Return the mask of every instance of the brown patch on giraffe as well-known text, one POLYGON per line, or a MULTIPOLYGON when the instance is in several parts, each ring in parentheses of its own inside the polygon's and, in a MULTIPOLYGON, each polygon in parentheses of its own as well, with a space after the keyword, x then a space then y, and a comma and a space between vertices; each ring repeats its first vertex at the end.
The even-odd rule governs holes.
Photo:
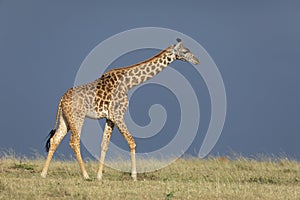
POLYGON ((132 77, 132 82, 133 84, 137 84, 138 82, 138 78, 136 77, 132 77))
POLYGON ((160 72, 161 70, 161 68, 157 68, 155 71, 156 74, 160 72))
POLYGON ((141 71, 138 71, 138 73, 136 73, 136 76, 141 76, 141 71))
POLYGON ((150 77, 152 77, 156 74, 153 72, 151 72, 149 73, 150 77))
POLYGON ((136 74, 139 72, 139 68, 135 68, 134 71, 135 75, 136 74))
POLYGON ((125 80, 126 85, 127 84, 130 83, 131 78, 130 77, 126 77, 125 80))
POLYGON ((129 71, 129 76, 134 76, 134 74, 132 70, 129 71))
POLYGON ((146 67, 146 71, 148 74, 151 70, 150 67, 146 67))

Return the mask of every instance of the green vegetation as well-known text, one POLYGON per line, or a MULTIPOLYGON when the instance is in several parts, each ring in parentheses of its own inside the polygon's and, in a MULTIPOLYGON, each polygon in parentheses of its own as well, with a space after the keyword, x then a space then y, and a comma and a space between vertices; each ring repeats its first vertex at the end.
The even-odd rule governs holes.
POLYGON ((286 159, 272 160, 265 159, 261 161, 239 158, 231 160, 224 158, 212 158, 203 160, 197 159, 180 159, 173 163, 167 167, 155 172, 138 174, 138 181, 134 183, 131 179, 130 174, 121 172, 105 167, 104 172, 103 181, 95 180, 98 163, 93 161, 87 161, 86 166, 89 173, 92 178, 88 180, 82 179, 78 165, 76 161, 64 161, 52 160, 49 170, 47 179, 44 179, 39 176, 44 163, 44 159, 38 159, 34 160, 26 159, 20 160, 13 157, 3 156, 0 160, 0 199, 144 199, 164 199, 168 200, 179 199, 270 199, 300 199, 300 163, 286 159))

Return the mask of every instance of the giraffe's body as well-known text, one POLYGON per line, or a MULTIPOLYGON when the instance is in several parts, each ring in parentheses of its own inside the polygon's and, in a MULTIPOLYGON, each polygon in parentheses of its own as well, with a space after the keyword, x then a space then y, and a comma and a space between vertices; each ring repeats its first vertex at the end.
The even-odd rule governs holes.
POLYGON ((146 81, 154 76, 165 68, 169 64, 175 60, 179 59, 191 62, 195 64, 199 62, 190 51, 181 44, 181 40, 177 45, 172 45, 157 55, 145 61, 128 67, 111 70, 105 73, 99 78, 93 82, 89 83, 69 89, 62 97, 59 103, 56 119, 56 124, 54 129, 50 132, 47 146, 48 156, 41 175, 46 177, 49 164, 58 145, 70 129, 71 132, 70 145, 74 152, 79 163, 84 178, 88 178, 80 153, 80 138, 81 130, 85 117, 94 118, 92 119, 106 118, 106 123, 102 141, 102 148, 98 173, 97 178, 102 179, 102 172, 105 156, 112 131, 115 125, 127 141, 131 152, 132 167, 131 172, 133 179, 136 180, 136 175, 135 150, 136 145, 125 124, 123 118, 128 105, 127 93, 129 89, 146 81))

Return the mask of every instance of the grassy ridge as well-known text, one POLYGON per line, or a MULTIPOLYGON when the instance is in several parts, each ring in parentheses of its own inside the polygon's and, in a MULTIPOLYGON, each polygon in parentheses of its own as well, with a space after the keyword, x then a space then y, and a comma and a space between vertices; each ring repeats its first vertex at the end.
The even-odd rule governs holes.
MULTIPOLYGON (((76 161, 53 161, 50 166, 47 179, 41 179, 40 174, 44 160, 42 159, 21 161, 14 158, 5 157, 0 159, 0 199, 109 199, 210 199, 300 199, 300 163, 284 159, 273 161, 257 161, 240 158, 231 161, 225 158, 213 158, 204 160, 192 159, 180 159, 167 167, 155 172, 138 174, 138 182, 133 182, 130 177, 130 174, 121 172, 105 167, 103 181, 99 181, 93 178, 86 180, 82 179, 78 165, 76 161)), ((98 164, 97 162, 86 162, 87 169, 91 177, 95 177, 98 164)))

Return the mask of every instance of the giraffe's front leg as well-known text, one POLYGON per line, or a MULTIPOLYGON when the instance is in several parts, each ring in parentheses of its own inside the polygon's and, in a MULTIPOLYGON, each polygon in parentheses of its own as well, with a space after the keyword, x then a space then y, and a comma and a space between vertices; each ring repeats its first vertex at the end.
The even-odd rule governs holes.
POLYGON ((115 124, 118 128, 120 132, 126 140, 128 144, 130 149, 131 159, 131 175, 134 181, 138 180, 137 179, 136 161, 135 152, 136 144, 133 137, 132 136, 128 130, 126 125, 124 121, 124 115, 128 106, 128 99, 126 93, 128 91, 124 91, 122 86, 124 85, 120 84, 120 87, 115 91, 114 98, 116 100, 113 105, 114 110, 113 114, 114 118, 114 122, 115 124))
POLYGON ((131 148, 130 146, 131 156, 131 175, 134 181, 137 181, 137 174, 136 165, 135 152, 135 148, 136 144, 134 142, 134 148, 131 148))
POLYGON ((118 121, 116 124, 119 130, 126 140, 129 146, 131 155, 131 175, 134 181, 138 180, 137 179, 137 175, 136 164, 135 152, 136 144, 133 137, 132 136, 129 132, 124 122, 124 120, 120 120, 122 121, 118 121))
POLYGON ((102 175, 104 162, 105 158, 106 152, 108 148, 109 143, 111 135, 113 130, 114 124, 112 121, 107 119, 104 131, 103 136, 101 147, 102 147, 100 160, 99 163, 99 167, 97 175, 97 179, 100 180, 102 179, 102 175))

